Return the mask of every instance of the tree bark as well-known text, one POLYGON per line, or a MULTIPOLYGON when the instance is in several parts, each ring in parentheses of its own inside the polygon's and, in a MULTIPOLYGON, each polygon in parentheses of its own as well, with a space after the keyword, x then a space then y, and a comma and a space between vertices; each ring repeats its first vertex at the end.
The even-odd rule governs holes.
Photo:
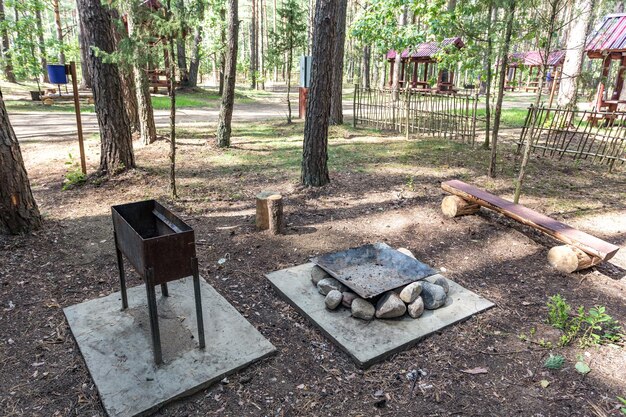
POLYGON ((57 41, 59 44, 59 53, 58 57, 59 61, 59 64, 65 64, 64 42, 64 38, 62 25, 60 13, 60 9, 59 0, 53 0, 52 3, 56 29, 57 41))
MULTIPOLYGON (((226 55, 225 51, 226 47, 226 34, 225 25, 221 25, 221 32, 220 37, 221 41, 220 58, 219 84, 219 88, 218 92, 221 97, 224 91, 224 84, 226 65, 226 55)), ((220 11, 220 16, 222 21, 226 21, 226 11, 223 7, 220 11)))
POLYGON ((453 195, 451 196, 447 196, 442 200, 441 209, 443 214, 447 217, 452 218, 463 215, 474 214, 479 211, 480 207, 478 204, 473 203, 469 202, 458 196, 453 195))
MULTIPOLYGON (((132 65, 126 64, 118 66, 118 70, 120 78, 120 84, 124 100, 124 105, 127 115, 131 132, 139 132, 140 130, 138 102, 136 92, 136 87, 134 79, 132 65)), ((119 28, 112 22, 112 29, 116 50, 123 38, 128 37, 128 34, 125 29, 119 28)), ((121 19, 118 11, 112 8, 111 13, 112 19, 121 19)))
POLYGON ((363 51, 363 80, 362 84, 364 88, 369 89, 370 87, 370 74, 371 52, 371 45, 365 45, 363 51))
POLYGON ((331 95, 331 89, 327 87, 332 85, 332 72, 334 61, 334 47, 336 24, 336 15, 338 0, 317 0, 315 11, 312 48, 311 86, 308 95, 305 123, 301 177, 301 182, 306 186, 322 186, 330 182, 327 164, 328 154, 328 131, 331 95))
POLYGON ((198 26, 195 31, 192 51, 191 52, 191 57, 189 65, 189 69, 187 85, 190 87, 196 87, 198 82, 198 76, 200 61, 200 47, 202 40, 202 27, 198 26))
POLYGON ((565 59, 563 66, 557 101, 558 106, 563 108, 572 109, 576 106, 578 87, 578 81, 582 67, 586 37, 590 27, 592 12, 595 2, 594 0, 576 0, 572 6, 572 20, 568 38, 567 39, 565 59))
POLYGON ((168 67, 170 86, 169 85, 170 103, 170 150, 169 154, 170 164, 170 193, 172 198, 177 198, 176 177, 176 129, 175 125, 176 113, 176 76, 174 60, 174 38, 170 36, 169 43, 169 54, 170 52, 169 69, 168 67))
POLYGON ((0 90, 0 234, 18 234, 27 233, 42 226, 42 219, 32 193, 29 181, 22 157, 21 150, 13 129, 10 123, 3 99, 0 90))
MULTIPOLYGON (((133 54, 132 74, 135 88, 134 92, 136 99, 138 124, 141 143, 147 145, 154 143, 157 138, 153 107, 151 99, 149 79, 146 70, 146 63, 143 57, 143 52, 136 47, 133 54)), ((136 35, 136 30, 141 27, 137 19, 136 11, 135 7, 130 7, 127 11, 127 18, 128 32, 131 37, 136 35)))
POLYGON ((230 147, 231 125, 235 92, 236 64, 237 60, 238 38, 238 30, 239 26, 238 15, 238 0, 228 0, 228 34, 226 56, 224 92, 223 91, 217 130, 217 145, 220 147, 230 147))
POLYGON ((493 30, 493 22, 495 19, 496 9, 493 4, 493 0, 489 0, 489 8, 488 10, 489 18, 487 30, 487 47, 485 59, 486 79, 486 91, 485 114, 486 121, 485 126, 485 140, 483 146, 486 150, 490 147, 491 121, 491 110, 490 106, 492 75, 492 65, 491 56, 493 48, 492 32, 493 30))
MULTIPOLYGON (((393 78, 391 87, 394 100, 397 100, 399 97, 400 79, 401 73, 401 56, 403 51, 396 51, 395 64, 393 69, 394 71, 392 76, 393 78)), ((406 9, 402 12, 401 12, 398 18, 398 26, 406 26, 406 9)))
POLYGON ((39 7, 37 7, 35 12, 37 32, 37 36, 39 45, 40 60, 42 69, 43 81, 45 83, 49 83, 49 77, 47 71, 47 56, 46 52, 44 35, 42 18, 41 11, 39 7))
POLYGON ((498 94, 496 104, 494 119, 493 129, 489 170, 489 175, 492 179, 496 177, 497 149, 497 144, 501 117, 505 83, 508 63, 508 57, 510 48, 515 11, 516 4, 516 0, 509 0, 508 11, 507 24, 505 32, 504 42, 501 53, 499 70, 500 70, 498 85, 498 94))
POLYGON ((346 28, 347 0, 337 0, 336 24, 334 50, 334 58, 332 80, 331 103, 329 124, 333 125, 339 125, 343 124, 342 94, 344 61, 345 39, 346 28))
POLYGON ((86 30, 85 26, 80 18, 78 18, 79 24, 79 32, 78 37, 80 50, 81 72, 81 82, 79 88, 82 89, 90 89, 92 85, 91 75, 89 73, 89 60, 90 54, 89 45, 85 42, 85 38, 84 34, 86 30))
POLYGON ((2 43, 0 49, 0 57, 2 57, 4 62, 4 68, 3 68, 6 80, 11 83, 16 83, 17 81, 13 71, 12 59, 8 35, 8 31, 5 25, 6 21, 4 9, 4 4, 3 0, 0 0, 0 34, 2 43))
POLYGON ((252 89, 256 89, 257 85, 257 51, 258 53, 256 34, 256 0, 251 0, 251 11, 250 34, 250 64, 251 86, 252 89))
POLYGON ((185 13, 186 15, 184 0, 177 0, 177 7, 183 23, 184 28, 181 28, 183 33, 179 34, 176 39, 177 65, 179 69, 180 79, 180 84, 183 86, 188 86, 189 77, 187 68, 186 45, 186 38, 185 31, 186 33, 185 13))
MULTIPOLYGON (((131 133, 127 114, 124 110, 125 104, 121 89, 121 85, 119 70, 116 64, 106 63, 92 52, 89 60, 90 70, 92 77, 92 87, 101 140, 101 154, 99 171, 104 174, 112 175, 120 171, 135 167, 131 133)), ((80 18, 90 30, 85 32, 85 42, 90 48, 94 46, 108 53, 112 53, 115 49, 115 40, 112 28, 110 12, 104 9, 99 0, 77 0, 80 18)))

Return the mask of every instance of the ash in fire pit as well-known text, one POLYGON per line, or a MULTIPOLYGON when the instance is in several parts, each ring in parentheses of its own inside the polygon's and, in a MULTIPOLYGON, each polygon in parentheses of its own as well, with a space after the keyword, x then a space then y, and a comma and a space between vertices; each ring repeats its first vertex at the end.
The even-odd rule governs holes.
POLYGON ((365 320, 371 320, 375 317, 381 319, 401 317, 407 313, 413 318, 419 318, 425 309, 434 310, 445 304, 449 287, 447 280, 427 265, 419 261, 406 249, 396 250, 383 243, 377 243, 326 255, 311 259, 317 266, 311 270, 311 280, 321 294, 326 297, 324 301, 327 308, 333 310, 342 306, 351 310, 352 317, 365 320))

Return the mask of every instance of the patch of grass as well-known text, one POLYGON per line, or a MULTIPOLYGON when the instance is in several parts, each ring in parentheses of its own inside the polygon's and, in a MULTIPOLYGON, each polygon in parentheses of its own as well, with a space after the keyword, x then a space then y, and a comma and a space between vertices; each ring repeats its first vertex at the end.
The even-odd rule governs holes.
MULTIPOLYGON (((525 108, 506 108, 502 110, 501 119, 501 127, 508 128, 519 128, 524 127, 526 117, 528 110, 525 108)), ((480 107, 477 111, 477 117, 485 119, 485 109, 480 107)))
MULTIPOLYGON (((5 100, 5 104, 8 111, 17 112, 74 112, 74 107, 73 102, 69 101, 56 102, 52 105, 45 105, 41 102, 28 100, 5 100)), ((85 103, 81 102, 81 113, 92 113, 96 111, 94 105, 89 105, 85 103)))

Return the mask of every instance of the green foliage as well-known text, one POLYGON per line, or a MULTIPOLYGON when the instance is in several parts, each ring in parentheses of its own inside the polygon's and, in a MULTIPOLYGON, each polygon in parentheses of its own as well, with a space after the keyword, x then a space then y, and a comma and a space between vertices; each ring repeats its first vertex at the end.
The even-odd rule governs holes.
POLYGON ((69 160, 64 163, 68 166, 68 170, 65 175, 65 179, 62 188, 63 190, 67 190, 84 183, 86 181, 86 177, 81 170, 80 165, 70 153, 69 156, 69 160))
POLYGON ((548 323, 554 327, 564 331, 569 321, 569 315, 571 308, 560 294, 557 294, 549 298, 550 300, 547 305, 549 310, 548 313, 548 323))
POLYGON ((621 403, 621 404, 625 406, 620 408, 620 412, 625 415, 626 415, 626 399, 618 396, 617 398, 621 403))
POLYGON ((551 370, 557 370, 561 369, 564 363, 565 359, 562 355, 556 355, 550 354, 550 355, 546 360, 544 363, 544 367, 551 370))
POLYGON ((571 307, 560 294, 553 295, 547 304, 548 308, 548 323, 554 327, 564 331, 559 341, 559 346, 565 346, 578 339, 580 347, 582 347, 619 342, 625 338, 619 322, 606 313, 606 308, 602 306, 591 307, 587 313, 582 305, 579 307, 574 315, 571 315, 571 307))

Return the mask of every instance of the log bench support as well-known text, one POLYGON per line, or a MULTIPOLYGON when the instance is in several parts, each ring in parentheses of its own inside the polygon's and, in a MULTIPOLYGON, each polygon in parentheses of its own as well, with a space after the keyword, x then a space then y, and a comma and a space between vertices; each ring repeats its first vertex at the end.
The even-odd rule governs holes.
POLYGON ((260 193, 256 197, 256 225, 259 230, 268 230, 270 234, 276 235, 283 234, 284 230, 283 209, 283 200, 281 194, 265 191, 260 193))
POLYGON ((548 262, 558 270, 569 273, 591 267, 612 258, 620 248, 610 243, 581 231, 526 207, 501 198, 469 184, 456 180, 452 180, 441 183, 442 189, 453 195, 446 196, 442 202, 442 212, 448 217, 454 217, 462 215, 475 213, 481 206, 497 212, 542 232, 566 244, 552 248, 548 254, 548 262))

